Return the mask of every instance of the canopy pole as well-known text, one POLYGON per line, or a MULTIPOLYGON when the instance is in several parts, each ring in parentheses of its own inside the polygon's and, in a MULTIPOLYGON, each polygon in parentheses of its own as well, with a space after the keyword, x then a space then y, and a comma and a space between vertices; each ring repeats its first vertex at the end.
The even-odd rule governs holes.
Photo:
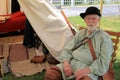
POLYGON ((8 16, 8 1, 6 0, 6 13, 8 16))
MULTIPOLYGON (((102 12, 103 4, 103 0, 100 0, 100 12, 102 16, 102 12)), ((99 22, 99 27, 100 29, 101 22, 99 22)))
POLYGON ((102 14, 103 2, 103 0, 100 0, 100 13, 102 14))
POLYGON ((120 14, 120 9, 119 0, 117 0, 119 11, 120 14))

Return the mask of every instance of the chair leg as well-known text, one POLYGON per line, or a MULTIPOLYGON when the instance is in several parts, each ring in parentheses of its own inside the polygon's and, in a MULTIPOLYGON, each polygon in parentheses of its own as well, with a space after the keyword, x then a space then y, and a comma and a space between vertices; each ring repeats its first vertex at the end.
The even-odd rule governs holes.
POLYGON ((4 75, 3 70, 2 61, 0 59, 0 77, 3 77, 4 75))

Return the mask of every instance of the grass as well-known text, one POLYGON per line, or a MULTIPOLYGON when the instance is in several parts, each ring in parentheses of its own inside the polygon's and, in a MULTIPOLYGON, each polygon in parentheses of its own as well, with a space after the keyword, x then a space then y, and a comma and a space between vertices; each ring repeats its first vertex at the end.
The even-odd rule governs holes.
POLYGON ((44 77, 45 71, 41 72, 43 73, 38 73, 33 75, 20 77, 19 78, 15 77, 12 73, 5 74, 5 77, 4 75, 3 80, 44 80, 44 77))
MULTIPOLYGON (((120 31, 120 17, 118 16, 114 16, 112 17, 103 17, 101 20, 101 22, 100 26, 101 24, 100 28, 106 30, 116 31, 116 32, 120 31)), ((45 71, 41 72, 43 73, 38 73, 30 76, 26 76, 18 78, 14 77, 14 75, 12 73, 6 74, 4 78, 2 79, 5 80, 44 80, 44 75, 45 71)), ((113 66, 113 67, 115 71, 115 80, 119 80, 120 78, 119 73, 120 75, 120 43, 119 46, 119 50, 117 52, 116 60, 113 66)), ((75 17, 70 17, 68 18, 71 23, 75 28, 76 26, 76 29, 79 29, 80 26, 86 26, 83 20, 84 19, 82 19, 78 16, 73 16, 75 17)))
MULTIPOLYGON (((116 31, 116 32, 120 31, 120 16, 108 16, 110 17, 105 17, 101 18, 100 27, 102 29, 107 30, 116 31)), ((72 16, 74 17, 69 17, 69 21, 70 21, 72 25, 78 29, 79 29, 80 26, 86 26, 83 19, 82 19, 78 16, 72 16)))

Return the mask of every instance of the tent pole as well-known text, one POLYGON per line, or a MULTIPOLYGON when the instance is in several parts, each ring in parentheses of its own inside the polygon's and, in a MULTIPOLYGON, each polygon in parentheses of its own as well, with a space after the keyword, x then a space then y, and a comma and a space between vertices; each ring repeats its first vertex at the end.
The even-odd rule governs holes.
POLYGON ((102 14, 103 2, 103 0, 100 0, 100 10, 101 14, 102 14))
MULTIPOLYGON (((103 4, 103 0, 100 0, 100 12, 102 16, 102 12, 103 4)), ((99 22, 100 24, 99 23, 99 27, 100 29, 101 22, 99 22)))
POLYGON ((8 14, 8 1, 6 0, 6 14, 8 14))
POLYGON ((120 14, 120 7, 119 0, 117 0, 119 11, 120 14))

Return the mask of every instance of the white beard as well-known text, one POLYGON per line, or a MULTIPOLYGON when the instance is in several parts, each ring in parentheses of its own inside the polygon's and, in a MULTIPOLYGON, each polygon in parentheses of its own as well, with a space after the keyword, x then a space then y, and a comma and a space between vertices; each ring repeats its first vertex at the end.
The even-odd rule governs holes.
POLYGON ((96 27, 95 27, 91 25, 87 27, 88 31, 92 32, 96 29, 98 28, 96 27))
POLYGON ((91 24, 92 25, 88 25, 87 27, 88 31, 92 32, 97 29, 99 28, 99 24, 98 24, 95 26, 91 24))

